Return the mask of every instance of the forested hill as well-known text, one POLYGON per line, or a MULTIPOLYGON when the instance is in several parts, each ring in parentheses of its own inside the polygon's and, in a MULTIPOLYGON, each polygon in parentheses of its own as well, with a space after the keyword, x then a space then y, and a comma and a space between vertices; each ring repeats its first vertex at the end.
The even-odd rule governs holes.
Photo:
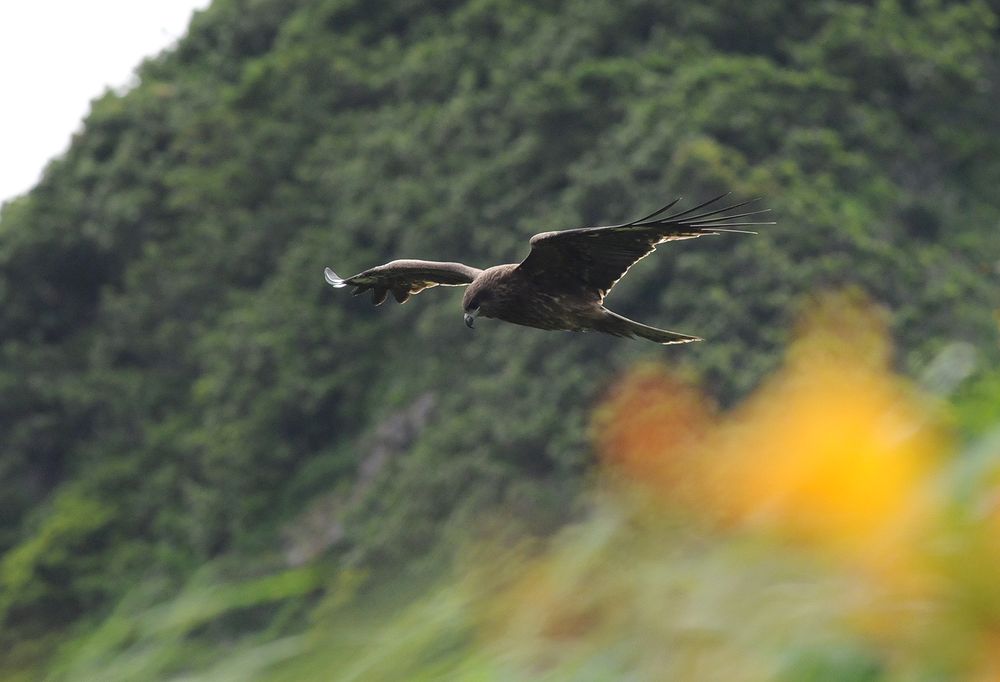
POLYGON ((777 362, 797 312, 818 293, 846 289, 886 307, 902 370, 917 378, 944 347, 959 341, 974 347, 980 369, 996 363, 1000 252, 1000 47, 996 2, 845 2, 579 0, 527 3, 510 0, 215 0, 175 48, 141 65, 136 88, 99 97, 68 152, 51 164, 35 190, 3 206, 0 227, 0 638, 19 666, 40 656, 71 628, 97 623, 141 584, 180 585, 208 560, 231 559, 262 574, 295 563, 386 567, 422 558, 492 508, 514 513, 541 532, 565 520, 591 458, 586 429, 590 411, 613 375, 643 358, 667 362, 696 378, 724 405, 746 394, 777 362), (779 223, 756 237, 728 235, 670 245, 636 266, 612 294, 609 307, 644 322, 707 338, 708 342, 673 348, 593 335, 548 333, 484 320, 473 332, 462 325, 461 290, 440 288, 378 309, 323 284, 324 265, 346 275, 397 257, 455 260, 482 267, 521 259, 534 232, 637 218, 680 194, 689 205, 729 189, 740 199, 761 195, 779 223))

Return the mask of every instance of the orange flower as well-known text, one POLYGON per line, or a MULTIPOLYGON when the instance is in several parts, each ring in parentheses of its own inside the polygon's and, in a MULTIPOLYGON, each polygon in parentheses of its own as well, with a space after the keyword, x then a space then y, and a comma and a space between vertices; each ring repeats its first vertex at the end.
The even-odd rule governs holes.
POLYGON ((695 477, 692 456, 702 445, 714 422, 713 407, 697 389, 657 365, 644 365, 633 370, 617 383, 594 419, 594 430, 599 454, 612 471, 623 473, 631 480, 658 492, 676 494, 682 483, 692 483, 695 477))

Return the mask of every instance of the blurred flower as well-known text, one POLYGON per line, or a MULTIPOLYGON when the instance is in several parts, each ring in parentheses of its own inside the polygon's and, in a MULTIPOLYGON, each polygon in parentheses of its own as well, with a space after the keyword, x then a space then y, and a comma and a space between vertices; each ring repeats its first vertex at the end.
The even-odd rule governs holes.
POLYGON ((714 424, 709 403, 698 391, 662 370, 642 368, 627 376, 613 391, 595 421, 599 451, 607 464, 662 494, 665 501, 693 508, 698 515, 785 537, 884 572, 894 582, 913 567, 914 542, 930 521, 931 483, 946 442, 927 407, 889 369, 889 349, 883 324, 875 310, 843 295, 815 303, 789 350, 786 366, 762 386, 744 404, 714 424))
POLYGON ((608 464, 610 473, 621 472, 634 482, 639 482, 669 496, 673 500, 687 492, 696 479, 690 473, 697 466, 693 458, 704 445, 714 423, 714 405, 696 388, 658 365, 638 366, 617 383, 603 405, 595 414, 593 425, 596 444, 603 461, 608 464))
POLYGON ((824 301, 813 311, 790 352, 787 365, 728 420, 721 442, 724 462, 714 495, 743 522, 823 545, 874 568, 893 570, 892 579, 914 556, 914 541, 930 524, 932 486, 946 442, 928 410, 908 387, 889 371, 886 338, 876 316, 839 298, 824 301))

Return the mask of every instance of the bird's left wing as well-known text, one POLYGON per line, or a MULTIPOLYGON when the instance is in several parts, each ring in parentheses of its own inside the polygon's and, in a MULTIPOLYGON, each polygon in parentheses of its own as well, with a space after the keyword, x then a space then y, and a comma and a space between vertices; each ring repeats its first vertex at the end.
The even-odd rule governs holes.
POLYGON ((390 291, 399 303, 404 303, 412 295, 434 286, 464 286, 469 284, 483 271, 460 263, 416 260, 397 260, 371 268, 351 277, 341 279, 331 268, 326 268, 324 273, 327 283, 336 288, 354 286, 354 296, 372 290, 373 304, 378 305, 384 302, 390 291))
POLYGON ((769 224, 773 222, 754 222, 741 219, 767 212, 769 208, 737 213, 732 213, 754 201, 746 201, 711 210, 704 210, 725 197, 727 193, 687 210, 663 216, 678 203, 678 199, 649 215, 634 221, 617 225, 583 228, 541 233, 530 238, 531 251, 517 268, 554 289, 584 289, 594 291, 602 300, 633 264, 653 251, 662 242, 728 232, 752 232, 735 228, 746 226, 769 224))

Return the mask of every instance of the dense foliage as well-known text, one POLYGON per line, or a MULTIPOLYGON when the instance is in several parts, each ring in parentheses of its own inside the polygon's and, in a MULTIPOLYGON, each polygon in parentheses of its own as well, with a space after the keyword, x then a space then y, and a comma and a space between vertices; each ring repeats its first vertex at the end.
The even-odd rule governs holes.
MULTIPOLYGON (((724 406, 742 398, 777 364, 795 314, 819 291, 857 286, 886 308, 901 370, 943 394, 957 391, 956 421, 971 434, 996 424, 1000 247, 1000 56, 996 2, 895 1, 810 3, 647 0, 522 3, 505 0, 215 0, 176 48, 141 65, 136 88, 99 97, 67 154, 53 162, 34 191, 3 206, 0 229, 0 642, 14 666, 29 666, 75 628, 90 628, 127 602, 153 603, 190 582, 206 562, 223 575, 264 581, 240 606, 257 629, 294 630, 315 591, 336 591, 316 573, 323 566, 380 573, 425 558, 491 510, 514 516, 540 534, 567 520, 591 458, 586 429, 589 413, 615 373, 643 358, 666 361, 700 380, 724 406), (480 266, 520 260, 533 232, 627 219, 681 194, 694 201, 726 190, 765 197, 780 223, 757 237, 728 236, 675 244, 634 267, 608 305, 641 321, 706 337, 710 342, 679 348, 483 323, 472 333, 461 324, 460 291, 439 289, 378 309, 323 285, 324 264, 346 275, 397 256, 461 261, 480 266)), ((206 636, 229 634, 234 624, 206 617, 206 636)))

